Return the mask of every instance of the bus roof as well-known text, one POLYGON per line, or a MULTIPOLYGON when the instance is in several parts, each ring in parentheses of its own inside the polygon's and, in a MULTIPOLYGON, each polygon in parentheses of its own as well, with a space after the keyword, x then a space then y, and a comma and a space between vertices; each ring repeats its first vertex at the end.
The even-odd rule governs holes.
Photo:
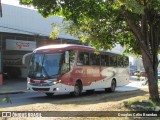
MULTIPOLYGON (((98 50, 97 50, 90 46, 79 45, 75 44, 58 44, 54 45, 50 45, 44 46, 38 48, 33 51, 35 53, 52 53, 63 52, 67 50, 73 50, 71 49, 82 50, 86 51, 90 52, 88 51, 93 52, 98 51, 98 50)), ((114 53, 109 51, 99 50, 99 51, 100 52, 104 53, 103 52, 111 54, 115 54, 119 55, 121 54, 114 53)))
POLYGON ((47 53, 58 52, 62 52, 67 50, 76 49, 86 50, 91 51, 95 51, 95 49, 93 47, 81 45, 71 44, 58 44, 54 45, 50 45, 44 46, 38 48, 33 51, 35 53, 47 53))

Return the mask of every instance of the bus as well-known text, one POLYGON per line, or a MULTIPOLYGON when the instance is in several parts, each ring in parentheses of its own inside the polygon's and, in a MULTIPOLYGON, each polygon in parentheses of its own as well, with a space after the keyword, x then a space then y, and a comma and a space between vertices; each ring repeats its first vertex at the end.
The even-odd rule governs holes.
POLYGON ((126 85, 129 83, 129 58, 121 55, 112 53, 110 52, 98 51, 93 48, 88 46, 69 44, 61 44, 57 45, 50 45, 37 48, 33 52, 29 63, 29 67, 27 79, 27 90, 32 91, 45 93, 46 95, 50 97, 54 95, 54 93, 69 93, 75 96, 79 96, 83 92, 93 92, 97 89, 104 89, 105 91, 114 92, 116 87, 126 85))

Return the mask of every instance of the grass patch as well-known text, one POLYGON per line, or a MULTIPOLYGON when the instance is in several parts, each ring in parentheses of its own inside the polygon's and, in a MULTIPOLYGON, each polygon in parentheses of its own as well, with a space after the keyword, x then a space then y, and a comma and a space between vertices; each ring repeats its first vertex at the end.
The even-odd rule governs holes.
MULTIPOLYGON (((12 102, 9 96, 7 94, 6 97, 5 97, 1 99, 0 98, 0 103, 7 102, 7 103, 11 103, 12 105, 12 102)), ((4 108, 0 106, 0 110, 2 108, 4 108)))
POLYGON ((154 107, 152 103, 151 103, 140 101, 129 102, 131 101, 127 102, 124 104, 124 107, 128 108, 130 111, 153 111, 152 108, 153 107, 154 107))
MULTIPOLYGON (((160 110, 160 103, 156 103, 150 100, 149 99, 149 94, 145 94, 147 95, 136 97, 137 98, 130 99, 127 101, 125 101, 122 103, 123 107, 124 107, 130 110, 131 111, 154 111, 154 108, 156 108, 160 110)), ((148 92, 148 89, 144 88, 146 89, 142 89, 147 92, 148 92)), ((160 92, 160 88, 159 86, 159 90, 160 92)))
POLYGON ((159 108, 160 110, 160 103, 154 103, 152 100, 151 102, 152 106, 155 107, 159 108))

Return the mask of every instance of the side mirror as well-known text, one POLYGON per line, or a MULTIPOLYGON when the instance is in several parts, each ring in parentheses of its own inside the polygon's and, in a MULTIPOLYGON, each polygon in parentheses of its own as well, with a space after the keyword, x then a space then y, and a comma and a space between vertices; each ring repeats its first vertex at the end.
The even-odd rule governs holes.
POLYGON ((29 63, 29 61, 33 53, 31 52, 32 53, 28 53, 24 55, 23 54, 22 63, 24 65, 28 65, 29 63))
POLYGON ((69 51, 65 51, 65 63, 67 63, 68 65, 69 61, 69 51))

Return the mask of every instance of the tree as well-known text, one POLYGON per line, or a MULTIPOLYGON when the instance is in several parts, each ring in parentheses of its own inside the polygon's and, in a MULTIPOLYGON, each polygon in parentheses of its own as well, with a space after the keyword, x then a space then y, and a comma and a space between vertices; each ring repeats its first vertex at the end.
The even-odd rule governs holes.
POLYGON ((160 40, 160 0, 44 0, 28 0, 21 0, 21 4, 31 5, 35 6, 44 17, 52 15, 60 15, 64 16, 64 20, 71 21, 65 25, 66 31, 73 35, 78 36, 81 40, 86 41, 97 48, 101 48, 108 49, 112 48, 114 45, 118 43, 126 46, 126 52, 132 52, 130 53, 140 54, 142 57, 144 67, 146 72, 148 76, 148 82, 150 97, 152 101, 158 102, 160 101, 159 96, 158 88, 157 69, 159 61, 157 55, 158 55, 160 40))

